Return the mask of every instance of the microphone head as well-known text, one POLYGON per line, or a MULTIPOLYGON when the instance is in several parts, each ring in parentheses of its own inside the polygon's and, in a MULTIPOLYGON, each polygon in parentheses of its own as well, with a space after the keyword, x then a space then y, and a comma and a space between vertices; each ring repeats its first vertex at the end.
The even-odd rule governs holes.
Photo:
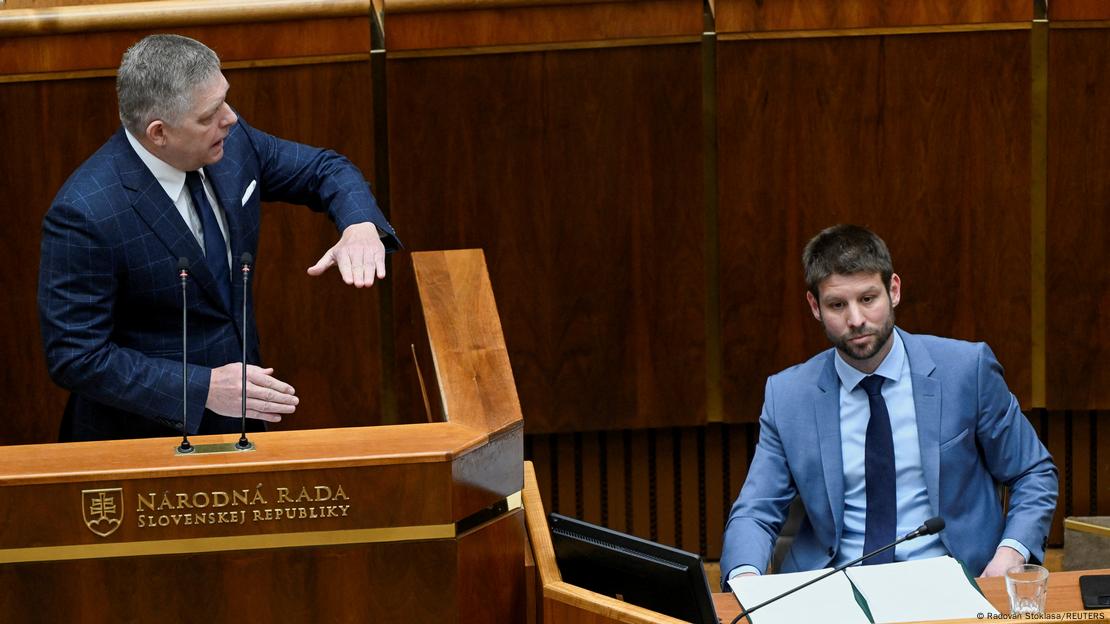
POLYGON ((178 261, 178 272, 184 271, 188 271, 190 268, 190 261, 185 257, 180 257, 178 261))
POLYGON ((252 255, 248 252, 243 252, 240 257, 240 265, 250 265, 253 263, 253 259, 252 255))
POLYGON ((939 532, 945 528, 945 520, 940 517, 933 517, 925 521, 923 525, 924 531, 921 535, 932 535, 939 532))

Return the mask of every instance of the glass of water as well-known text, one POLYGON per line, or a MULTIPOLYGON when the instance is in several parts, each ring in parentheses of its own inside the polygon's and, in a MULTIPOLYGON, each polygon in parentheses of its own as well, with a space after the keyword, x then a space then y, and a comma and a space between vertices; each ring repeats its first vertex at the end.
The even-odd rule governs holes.
POLYGON ((1005 574, 1006 586, 1010 601, 1012 614, 1040 614, 1045 612, 1045 608, 1049 573, 1047 569, 1041 566, 1032 564, 1024 564, 1008 569, 1005 574))

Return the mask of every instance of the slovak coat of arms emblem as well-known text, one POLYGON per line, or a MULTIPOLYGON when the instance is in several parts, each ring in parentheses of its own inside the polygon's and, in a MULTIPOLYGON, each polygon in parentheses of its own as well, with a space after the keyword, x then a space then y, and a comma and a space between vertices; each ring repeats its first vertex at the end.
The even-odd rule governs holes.
POLYGON ((105 489, 83 490, 82 495, 83 515, 86 526, 95 534, 102 537, 107 537, 117 530, 121 524, 124 515, 123 494, 122 488, 107 488, 105 489))

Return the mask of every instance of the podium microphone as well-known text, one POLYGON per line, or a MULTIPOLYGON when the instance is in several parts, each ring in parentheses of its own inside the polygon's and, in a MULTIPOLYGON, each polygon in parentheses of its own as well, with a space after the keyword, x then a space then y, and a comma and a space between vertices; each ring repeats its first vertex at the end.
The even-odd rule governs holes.
POLYGON ((180 257, 178 263, 178 271, 181 283, 182 293, 182 373, 183 385, 182 404, 183 426, 183 439, 176 451, 180 454, 190 453, 195 450, 188 439, 187 416, 188 412, 187 405, 188 389, 187 376, 188 369, 187 358, 187 283, 189 275, 190 263, 186 257, 180 257))
POLYGON ((255 447, 247 438, 246 431, 247 375, 247 359, 248 323, 247 314, 248 284, 253 258, 250 253, 244 252, 240 257, 241 272, 243 281, 242 304, 242 332, 243 336, 242 345, 242 366, 241 429, 241 436, 235 447, 239 450, 249 450, 255 447))
POLYGON ((934 534, 940 532, 945 526, 945 520, 940 517, 934 517, 927 520, 919 527, 892 543, 864 555, 854 560, 840 566, 822 575, 748 609, 743 610, 730 624, 737 624, 741 619, 760 608, 774 602, 810 585, 839 572, 864 560, 895 547, 900 543, 920 537, 934 534))

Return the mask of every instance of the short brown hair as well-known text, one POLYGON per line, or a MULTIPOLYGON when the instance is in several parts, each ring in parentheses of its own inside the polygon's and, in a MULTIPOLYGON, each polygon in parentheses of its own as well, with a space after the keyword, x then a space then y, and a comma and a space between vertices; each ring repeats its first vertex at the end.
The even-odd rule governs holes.
POLYGON ((832 274, 849 275, 861 273, 879 273, 885 286, 889 292, 893 268, 891 255, 884 241, 870 230, 857 225, 841 224, 826 228, 810 240, 805 247, 802 257, 806 286, 815 297, 819 296, 818 285, 832 274))

